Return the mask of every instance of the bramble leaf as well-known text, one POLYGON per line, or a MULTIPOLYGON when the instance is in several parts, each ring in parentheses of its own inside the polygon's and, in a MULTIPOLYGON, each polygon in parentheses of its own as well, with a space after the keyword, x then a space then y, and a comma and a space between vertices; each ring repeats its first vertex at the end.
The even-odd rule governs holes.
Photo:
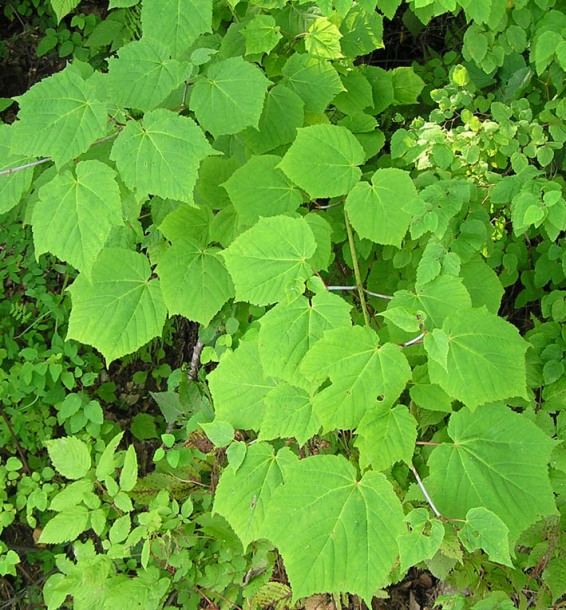
POLYGON ((302 360, 308 351, 323 335, 325 331, 333 328, 351 326, 350 312, 351 306, 340 297, 326 292, 322 292, 313 296, 310 300, 303 296, 289 303, 279 303, 262 317, 258 342, 260 358, 267 374, 283 379, 292 385, 308 389, 311 385, 299 369, 302 360), (285 328, 285 333, 281 333, 281 328, 285 328))
POLYGON ((103 250, 92 269, 92 279, 90 283, 81 273, 69 288, 71 293, 73 306, 71 312, 67 336, 97 348, 105 357, 108 363, 122 356, 133 352, 153 338, 161 334, 166 316, 166 310, 158 280, 150 280, 151 272, 147 258, 141 254, 118 248, 108 248, 103 250))
POLYGON ((191 65, 171 59, 166 47, 161 41, 141 39, 123 46, 118 52, 118 58, 110 58, 108 62, 108 75, 107 80, 112 99, 119 106, 147 111, 154 109, 177 87, 191 74, 192 69, 191 65))
POLYGON ((89 513, 86 507, 79 505, 70 508, 55 515, 44 527, 39 538, 38 542, 42 544, 59 544, 76 541, 81 533, 87 529, 89 513))
POLYGON ((296 136, 298 128, 302 126, 304 121, 304 102, 295 92, 282 84, 278 84, 270 89, 266 97, 264 107, 257 128, 250 127, 243 132, 243 137, 254 153, 261 154, 272 150, 282 145, 292 142, 296 136))
POLYGON ((293 592, 293 601, 321 591, 329 593, 348 592, 359 595, 369 603, 376 589, 388 582, 388 577, 398 554, 397 537, 402 531, 403 514, 400 503, 391 485, 381 473, 368 472, 358 481, 354 466, 341 456, 324 456, 318 455, 284 466, 284 484, 273 493, 263 527, 263 535, 277 546, 283 558, 293 592))
POLYGON ((145 114, 142 122, 129 121, 114 143, 111 153, 111 159, 115 161, 122 178, 127 186, 143 195, 152 194, 187 202, 192 202, 192 194, 197 178, 197 173, 202 160, 215 152, 206 139, 203 132, 192 119, 178 115, 165 109, 158 109, 145 114))
POLYGON ((364 162, 365 158, 364 150, 351 132, 344 127, 320 124, 299 129, 297 137, 283 158, 279 166, 291 180, 301 188, 307 191, 312 198, 334 197, 348 193, 360 178, 361 172, 358 166, 364 162))
POLYGON ((459 531, 458 536, 467 550, 473 552, 479 549, 483 549, 488 555, 491 560, 512 567, 513 565, 510 555, 509 541, 508 539, 509 529, 501 519, 494 513, 484 507, 471 508, 466 515, 466 523, 463 528, 459 531))
POLYGON ((96 99, 96 92, 93 85, 84 81, 73 67, 67 65, 65 69, 37 83, 23 95, 17 98, 20 108, 18 115, 19 121, 14 127, 12 143, 12 154, 51 157, 58 167, 86 151, 94 141, 105 136, 107 132, 107 114, 106 105, 96 99))
POLYGON ((231 279, 217 248, 205 248, 190 238, 177 241, 162 255, 156 271, 161 280, 161 290, 170 315, 180 314, 206 327, 226 301, 233 296, 234 291, 231 279))
POLYGON ((222 186, 226 189, 242 223, 246 225, 253 225, 261 216, 265 217, 294 212, 300 205, 303 199, 300 192, 277 166, 282 158, 274 155, 252 156, 243 166, 236 170, 222 186))
POLYGON ((216 369, 208 375, 208 381, 214 402, 216 418, 227 421, 236 429, 260 429, 265 410, 264 396, 277 384, 272 378, 265 375, 260 362, 256 340, 248 340, 240 343, 237 349, 224 355, 221 359, 216 369))
POLYGON ((240 539, 245 550, 252 541, 261 537, 261 532, 270 500, 274 492, 283 482, 282 466, 298 460, 288 449, 282 449, 275 456, 271 444, 261 442, 248 447, 243 463, 236 469, 228 467, 223 471, 216 490, 213 510, 225 517, 240 539))
POLYGON ((266 92, 270 82, 259 68, 240 57, 233 57, 211 65, 203 77, 197 80, 192 89, 189 106, 194 112, 201 126, 215 136, 238 133, 248 127, 258 127, 264 103, 266 92))
POLYGON ((175 58, 182 59, 200 35, 212 31, 212 0, 143 0, 141 18, 144 36, 168 45, 171 55, 175 58))
POLYGON ((77 438, 72 436, 69 436, 47 441, 46 446, 52 463, 57 472, 68 479, 76 480, 84 477, 91 467, 91 458, 89 448, 84 442, 77 438))
POLYGON ((284 299, 289 290, 295 290, 298 282, 303 282, 313 273, 308 261, 315 251, 316 243, 311 229, 303 218, 292 218, 284 216, 277 216, 268 218, 262 218, 251 228, 236 238, 222 254, 235 285, 236 299, 258 305, 270 304, 284 299))
POLYGON ((374 242, 379 244, 400 246, 411 222, 412 216, 406 208, 417 196, 417 191, 408 172, 394 168, 376 170, 372 177, 371 184, 359 181, 349 193, 346 202, 346 209, 352 225, 360 237, 369 239, 374 242))
POLYGON ((465 519, 469 509, 482 507, 491 511, 501 519, 509 529, 511 542, 515 541, 520 533, 542 516, 554 514, 556 509, 547 470, 549 456, 556 444, 534 424, 521 415, 504 406, 488 405, 477 408, 473 413, 465 408, 451 415, 448 430, 453 443, 445 443, 433 449, 428 463, 430 475, 424 483, 443 517, 465 519))
POLYGON ((283 82, 303 100, 307 111, 322 113, 337 94, 344 90, 343 86, 337 72, 328 61, 305 54, 295 53, 287 60, 281 72, 285 78, 283 82))
POLYGON ((39 201, 33 209, 32 223, 36 256, 49 251, 89 276, 94 262, 104 246, 113 227, 123 225, 122 204, 115 171, 101 161, 92 160, 80 162, 73 171, 64 171, 56 176, 39 190, 39 201))
POLYGON ((379 337, 371 328, 357 326, 333 329, 326 331, 323 337, 308 351, 301 364, 301 372, 309 379, 319 384, 328 377, 334 383, 317 394, 314 399, 315 412, 326 430, 341 428, 348 429, 355 428, 368 410, 375 406, 376 396, 389 405, 398 398, 411 376, 411 370, 406 358, 399 347, 390 343, 380 345, 379 337))
POLYGON ((314 413, 311 399, 307 392, 296 387, 283 383, 278 385, 266 394, 265 401, 266 407, 258 438, 261 441, 271 440, 279 438, 295 438, 300 445, 304 445, 306 441, 316 434, 320 428, 320 422, 314 413))
POLYGON ((407 465, 411 463, 417 437, 417 422, 406 407, 401 404, 392 409, 388 407, 366 413, 356 430, 357 437, 355 443, 360 453, 360 468, 363 470, 370 466, 377 471, 386 470, 399 461, 404 461, 407 465))
POLYGON ((429 360, 429 374, 431 382, 439 385, 452 397, 461 401, 473 410, 476 406, 489 402, 526 395, 526 372, 525 355, 528 345, 514 326, 484 309, 470 309, 455 312, 445 319, 441 330, 434 331, 445 336, 448 346, 445 369, 435 360, 429 360))
MULTIPOLYGON (((0 214, 4 214, 16 206, 22 196, 28 189, 31 183, 33 176, 33 168, 23 170, 19 170, 11 174, 0 176, 0 214)), ((7 125, 0 125, 0 171, 11 169, 32 161, 29 157, 19 154, 15 154, 10 151, 12 147, 11 143, 13 131, 11 127, 7 125)))

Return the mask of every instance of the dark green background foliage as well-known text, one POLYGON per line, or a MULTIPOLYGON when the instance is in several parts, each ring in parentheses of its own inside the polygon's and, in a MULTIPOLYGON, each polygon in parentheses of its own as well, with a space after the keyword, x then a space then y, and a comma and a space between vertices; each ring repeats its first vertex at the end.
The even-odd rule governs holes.
POLYGON ((50 60, 53 73, 14 98, 2 99, 5 121, 0 127, 1 316, 0 373, 0 571, 3 595, 12 607, 89 608, 307 607, 322 603, 360 607, 391 594, 391 608, 412 582, 412 601, 449 609, 550 608, 566 594, 564 543, 566 396, 566 267, 564 187, 566 8, 560 0, 358 0, 113 0, 109 2, 8 2, 5 56, 14 50, 14 23, 37 33, 35 53, 50 60))

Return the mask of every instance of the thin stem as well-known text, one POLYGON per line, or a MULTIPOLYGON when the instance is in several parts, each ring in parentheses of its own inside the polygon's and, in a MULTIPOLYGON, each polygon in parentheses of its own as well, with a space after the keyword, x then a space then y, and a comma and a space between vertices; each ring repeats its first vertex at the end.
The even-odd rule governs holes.
POLYGON ((352 290, 356 290, 359 288, 356 286, 327 286, 327 290, 332 291, 352 290))
POLYGON ((387 295, 370 291, 366 289, 364 289, 365 293, 371 296, 387 300, 392 300, 394 297, 390 295, 387 295))
POLYGON ((416 441, 416 445, 431 446, 439 446, 441 443, 426 441, 416 441))
POLYGON ((365 325, 370 327, 370 322, 362 282, 355 246, 354 237, 347 213, 346 211, 344 214, 345 218, 345 222, 352 259, 357 286, 358 293, 364 318, 365 325))
POLYGON ((194 347, 192 356, 191 360, 190 369, 188 374, 188 378, 193 381, 196 381, 198 373, 198 369, 200 365, 200 357, 204 347, 204 344, 199 337, 194 347))
POLYGON ((51 161, 52 159, 49 157, 41 159, 19 166, 12 168, 0 171, 0 176, 5 175, 9 175, 16 172, 34 167, 51 161))
POLYGON ((26 473, 31 476, 31 471, 24 451, 16 435, 10 420, 4 410, 5 409, 0 409, 0 413, 6 424, 10 434, 12 437, 16 446, 17 451, 20 457, 24 469, 26 473))
POLYGON ((411 463, 410 467, 416 480, 419 487, 423 493, 424 497, 434 513, 436 517, 441 518, 443 517, 436 507, 432 499, 428 493, 423 483, 414 466, 411 463))
POLYGON ((408 347, 410 346, 421 342, 425 335, 425 332, 421 332, 418 336, 409 341, 406 342, 402 344, 402 347, 408 347))

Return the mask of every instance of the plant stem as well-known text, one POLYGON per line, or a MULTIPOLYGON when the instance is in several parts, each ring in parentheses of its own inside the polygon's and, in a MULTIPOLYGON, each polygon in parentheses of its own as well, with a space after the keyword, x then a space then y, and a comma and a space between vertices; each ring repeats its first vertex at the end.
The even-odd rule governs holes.
POLYGON ((428 493, 423 483, 414 466, 411 463, 410 467, 417 482, 427 502, 437 518, 442 518, 441 514, 436 507, 432 499, 428 493))
POLYGON ((360 272, 352 229, 348 217, 347 212, 344 213, 345 219, 345 224, 348 236, 348 239, 351 252, 352 260, 358 293, 364 318, 365 325, 370 326, 369 316, 365 299, 365 295, 360 272))

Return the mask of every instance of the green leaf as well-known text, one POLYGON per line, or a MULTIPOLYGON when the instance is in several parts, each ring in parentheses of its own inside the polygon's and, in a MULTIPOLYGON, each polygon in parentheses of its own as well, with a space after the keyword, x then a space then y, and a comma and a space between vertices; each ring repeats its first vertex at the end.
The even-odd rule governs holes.
POLYGON ((280 32, 280 28, 277 24, 274 18, 270 15, 255 15, 246 25, 242 33, 246 43, 246 54, 269 53, 278 43, 283 37, 280 32))
POLYGON ((187 239, 195 242, 202 246, 208 244, 208 237, 209 227, 213 219, 213 215, 211 209, 205 206, 180 205, 165 217, 159 226, 161 233, 170 241, 174 243, 187 239))
POLYGON ((304 282, 313 272, 307 260, 315 253, 316 244, 312 231, 304 218, 290 218, 283 215, 269 218, 262 218, 251 228, 243 233, 222 253, 236 289, 236 299, 258 305, 266 305, 285 299, 288 289, 294 289, 298 282, 304 282))
POLYGON ((449 396, 437 385, 425 383, 415 383, 410 389, 410 396, 412 401, 421 408, 433 411, 439 411, 449 413, 452 411, 452 402, 449 396))
MULTIPOLYGON (((9 211, 18 204, 23 194, 29 189, 33 176, 34 171, 33 168, 23 170, 19 170, 11 174, 0 176, 0 215, 9 211)), ((29 157, 18 154, 11 154, 13 129, 7 125, 0 125, 0 172, 17 167, 31 161, 29 157)))
POLYGON ((328 19, 324 17, 319 17, 313 21, 309 27, 305 37, 305 48, 310 55, 324 59, 337 59, 343 57, 340 42, 342 34, 336 26, 328 19))
POLYGON ((465 408, 451 415, 447 432, 454 443, 446 443, 433 449, 428 463, 430 476, 425 482, 427 489, 442 515, 447 518, 465 519, 469 509, 482 507, 495 513, 509 529, 512 543, 518 535, 541 516, 554 515, 556 508, 547 470, 548 461, 555 444, 534 424, 521 415, 504 406, 490 405, 480 407, 473 413, 465 408))
POLYGON ((243 132, 243 138, 252 151, 256 154, 261 154, 293 141, 297 133, 297 128, 302 126, 304 121, 304 102, 296 93, 282 84, 278 84, 270 89, 266 97, 265 104, 257 128, 249 128, 243 132))
POLYGON ((123 249, 107 248, 101 254, 93 266, 91 283, 81 273, 70 288, 73 306, 71 312, 67 337, 92 345, 101 351, 108 363, 122 356, 133 352, 156 336, 160 336, 165 322, 166 310, 158 280, 150 279, 151 273, 148 261, 144 255, 123 249))
POLYGON ((177 241, 162 256, 156 271, 160 278, 162 294, 170 315, 179 314, 206 327, 228 299, 234 295, 232 281, 217 248, 205 248, 189 238, 177 241))
POLYGON ((118 52, 118 58, 109 58, 108 63, 108 72, 107 83, 113 102, 119 106, 147 111, 154 109, 158 105, 191 74, 192 69, 191 65, 170 59, 169 51, 162 41, 141 39, 123 46, 118 52))
POLYGON ((96 477, 99 481, 103 481, 108 477, 113 475, 116 467, 115 460, 115 454, 117 447, 121 440, 125 432, 120 432, 109 441, 98 462, 95 473, 96 477))
POLYGON ((332 593, 348 592, 360 595, 368 604, 377 589, 389 582, 389 574, 398 556, 397 537, 402 531, 403 512, 391 485, 381 473, 366 472, 361 480, 357 480, 355 467, 342 456, 318 456, 291 463, 284 468, 284 485, 278 488, 272 496, 263 529, 263 535, 274 543, 281 553, 293 592, 293 601, 321 591, 332 593))
POLYGON ((497 314, 499 310, 504 292, 504 289, 497 275, 489 265, 488 265, 478 254, 462 265, 460 273, 461 273, 463 284, 470 296, 473 308, 478 308, 484 306, 492 313, 497 314))
POLYGON ((341 32, 343 36, 341 43, 344 54, 348 57, 354 58, 358 56, 369 54, 377 49, 384 48, 383 37, 383 19, 381 15, 374 11, 368 11, 361 7, 356 3, 349 12, 340 26, 341 32))
POLYGON ((56 16, 58 23, 67 15, 79 4, 81 0, 50 0, 51 6, 56 16))
POLYGON ((320 124, 299 129, 297 137, 283 158, 279 166, 292 181, 307 192, 313 199, 338 196, 347 194, 360 178, 361 172, 358 166, 364 163, 365 155, 364 150, 351 132, 344 127, 320 124))
POLYGON ((262 317, 258 342, 260 358, 266 374, 283 379, 292 385, 308 389, 311 385, 299 369, 301 362, 308 351, 323 335, 325 331, 334 328, 351 326, 350 312, 351 306, 339 296, 326 292, 322 292, 313 296, 310 300, 302 296, 289 303, 279 303, 262 317), (280 329, 286 329, 283 334, 280 329))
POLYGON ((542 579, 549 588, 552 594, 553 603, 555 602, 566 593, 566 557, 554 557, 548 564, 543 573, 542 579))
POLYGON ((414 71, 412 67, 399 67, 392 70, 392 81, 394 93, 395 105, 413 104, 417 103, 421 92, 424 87, 425 83, 414 71))
POLYGON ((257 341, 247 341, 241 343, 235 351, 229 352, 222 357, 216 369, 207 376, 214 403, 216 418, 230 423, 236 429, 260 429, 265 410, 264 396, 277 384, 274 380, 264 374, 259 357, 257 341))
POLYGON ((526 397, 526 372, 525 355, 528 345, 514 326, 484 309, 472 309, 461 311, 456 311, 445 320, 441 330, 448 342, 448 351, 445 369, 434 360, 429 360, 429 374, 431 382, 439 385, 452 397, 461 401, 473 410, 477 406, 485 403, 519 396, 526 397))
POLYGON ((36 257, 45 252, 50 252, 89 275, 96 258, 103 248, 113 227, 123 225, 121 198, 118 185, 115 179, 116 173, 108 165, 95 160, 81 162, 71 171, 63 171, 39 190, 39 201, 34 207, 32 221, 36 257))
POLYGON ((110 157, 114 160, 125 183, 131 189, 135 189, 141 195, 151 194, 186 202, 192 202, 192 194, 197 178, 197 174, 201 161, 206 157, 215 153, 201 130, 192 119, 178 115, 165 109, 157 109, 146 114, 141 122, 129 121, 114 143, 110 157))
POLYGON ((360 69, 356 67, 342 77, 342 82, 346 90, 338 94, 334 100, 334 105, 342 112, 349 115, 362 112, 369 107, 373 107, 373 97, 371 85, 365 76, 361 73, 360 69))
POLYGON ((281 72, 285 78, 284 83, 304 101, 306 111, 317 113, 323 113, 337 94, 344 90, 343 86, 337 72, 328 61, 312 57, 306 54, 295 53, 287 60, 281 72))
POLYGON ((124 464, 120 473, 119 484, 122 491, 128 492, 132 490, 137 482, 138 472, 138 466, 137 457, 134 445, 130 445, 127 450, 125 455, 124 464))
POLYGON ((538 36, 534 45, 534 53, 533 50, 531 58, 532 60, 534 55, 534 61, 537 74, 541 75, 554 58, 558 45, 563 42, 563 37, 558 31, 548 30, 538 36))
POLYGON ((108 534, 109 540, 113 545, 118 544, 125 541, 130 532, 131 526, 131 518, 129 514, 126 514, 115 520, 110 529, 108 534))
POLYGON ((212 64, 208 69, 204 77, 198 79, 192 88, 189 105, 194 112, 201 126, 215 136, 238 133, 247 127, 257 128, 262 111, 266 92, 270 82, 259 68, 240 57, 234 57, 212 64))
POLYGON ((106 105, 96 99, 96 92, 93 85, 83 80, 75 69, 68 65, 65 69, 37 83, 23 95, 17 98, 20 108, 18 115, 19 121, 14 127, 12 146, 14 154, 51 157, 58 167, 88 150, 94 141, 105 136, 107 132, 107 112, 106 105))
POLYGON ((212 422, 206 423, 201 423, 200 426, 202 428, 209 439, 216 447, 226 447, 234 440, 234 429, 230 423, 216 419, 212 422))
POLYGON ((89 514, 87 509, 83 506, 76 506, 57 514, 46 524, 42 531, 38 541, 41 544, 61 544, 67 542, 73 542, 77 540, 80 534, 88 528, 88 520, 89 514))
POLYGON ((413 509, 404 519, 409 523, 412 531, 410 533, 402 534, 398 539, 400 555, 400 571, 403 575, 410 568, 423 561, 429 560, 434 556, 441 546, 445 533, 445 529, 443 523, 437 519, 429 519, 428 511, 422 508, 413 509), (425 527, 431 530, 425 534, 425 527))
POLYGON ((360 467, 363 471, 369 466, 378 471, 386 470, 398 461, 402 461, 407 464, 411 464, 417 436, 417 422, 405 406, 399 405, 392 409, 387 407, 376 412, 368 412, 361 421, 356 431, 357 436, 355 444, 360 453, 360 467))
POLYGON ((503 521, 493 512, 483 507, 471 508, 466 515, 466 523, 460 531, 458 535, 464 546, 471 553, 479 549, 485 550, 491 560, 512 567, 513 565, 510 555, 509 540, 508 538, 509 530, 503 521))
POLYGON ((348 195, 346 202, 346 209, 353 227, 361 238, 368 239, 379 244, 400 246, 412 220, 412 215, 406 209, 417 196, 417 191, 408 172, 394 168, 376 170, 372 177, 371 184, 362 181, 355 185, 348 195))
POLYGON ((311 399, 307 392, 296 387, 283 383, 270 390, 265 397, 265 413, 262 421, 258 440, 263 441, 281 438, 295 438, 300 445, 304 445, 308 439, 317 434, 320 428, 320 423, 314 412, 311 399))
POLYGON ((447 275, 442 275, 411 293, 406 290, 397 291, 387 308, 403 307, 415 311, 423 311, 426 315, 426 322, 427 330, 431 331, 433 328, 441 326, 444 320, 457 309, 466 310, 472 306, 470 296, 462 283, 462 279, 447 275))
POLYGON ((254 224, 259 218, 294 212, 301 204, 303 199, 300 192, 277 166, 282 158, 274 155, 252 156, 244 165, 235 171, 223 185, 227 191, 242 223, 246 225, 254 224))
POLYGON ((333 385, 321 391, 314 399, 315 412, 326 430, 341 428, 350 429, 356 427, 365 413, 375 405, 376 396, 389 405, 398 398, 411 376, 411 370, 406 358, 399 347, 390 343, 380 345, 379 337, 371 328, 356 326, 326 331, 323 337, 307 353, 301 364, 301 371, 306 377, 319 384, 329 377, 333 385))
POLYGON ((75 437, 62 437, 62 438, 46 441, 46 446, 51 460, 55 469, 63 476, 69 479, 75 480, 84 477, 90 469, 91 465, 91 458, 88 446, 82 441, 75 437))
POLYGON ((156 40, 163 44, 167 44, 172 56, 179 59, 186 59, 186 54, 200 35, 212 31, 212 0, 144 0, 142 4, 141 18, 144 37, 156 40))
POLYGON ((276 456, 270 444, 261 442, 248 447, 244 460, 237 470, 230 467, 224 469, 216 489, 213 510, 225 517, 242 542, 245 550, 252 541, 260 538, 267 508, 274 492, 283 482, 282 468, 285 464, 294 463, 298 459, 287 449, 281 449, 276 456))

